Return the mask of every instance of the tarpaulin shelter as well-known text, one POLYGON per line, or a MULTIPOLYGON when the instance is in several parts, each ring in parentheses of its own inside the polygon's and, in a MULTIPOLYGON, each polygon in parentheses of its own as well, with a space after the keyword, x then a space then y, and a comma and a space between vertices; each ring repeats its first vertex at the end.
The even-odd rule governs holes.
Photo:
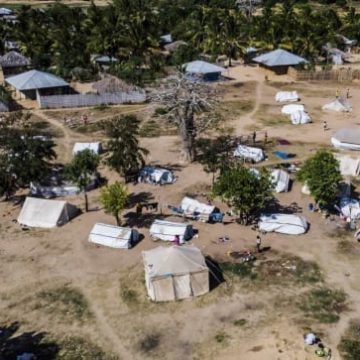
POLYGON ((150 228, 150 235, 153 240, 174 241, 177 235, 181 244, 186 241, 191 239, 193 235, 193 227, 189 224, 175 222, 160 220, 155 220, 152 224, 150 228))
POLYGON ((296 235, 305 233, 308 228, 308 224, 305 218, 301 216, 292 214, 282 214, 278 213, 276 214, 272 214, 262 215, 258 224, 260 231, 269 232, 276 232, 284 234, 296 235))

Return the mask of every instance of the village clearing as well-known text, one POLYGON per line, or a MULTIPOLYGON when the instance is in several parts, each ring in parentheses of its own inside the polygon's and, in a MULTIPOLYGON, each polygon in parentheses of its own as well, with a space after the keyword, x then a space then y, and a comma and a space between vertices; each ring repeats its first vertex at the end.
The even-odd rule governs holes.
MULTIPOLYGON (((219 263, 225 279, 208 294, 194 299, 167 303, 154 303, 147 300, 141 252, 159 245, 149 238, 148 227, 159 214, 145 213, 139 218, 134 217, 134 206, 139 201, 156 201, 162 206, 162 218, 174 219, 166 208, 168 204, 178 204, 186 194, 203 200, 211 185, 211 174, 206 174, 200 164, 179 165, 179 140, 170 125, 166 128, 159 124, 162 120, 150 117, 155 109, 125 105, 112 108, 33 112, 34 120, 39 122, 41 127, 54 134, 60 161, 69 160, 74 142, 103 140, 101 133, 84 131, 66 126, 63 120, 64 116, 80 118, 82 114, 92 114, 94 120, 129 111, 138 111, 144 123, 151 131, 143 131, 142 145, 150 151, 147 162, 173 169, 179 180, 174 185, 160 187, 147 184, 129 185, 129 192, 133 193, 130 206, 122 217, 130 226, 136 225, 145 238, 131 250, 118 250, 94 246, 88 242, 88 235, 94 223, 116 224, 111 216, 104 213, 99 204, 99 189, 89 193, 91 211, 83 214, 64 226, 49 230, 31 229, 23 232, 15 222, 21 207, 17 202, 0 202, 0 271, 2 282, 0 293, 0 323, 7 327, 1 332, 2 348, 11 351, 11 336, 23 337, 20 341, 33 341, 46 355, 43 359, 184 359, 309 360, 315 358, 313 348, 304 346, 303 334, 310 330, 320 335, 324 343, 332 349, 334 359, 340 359, 337 348, 343 336, 353 337, 358 326, 356 320, 360 310, 360 265, 358 260, 360 248, 350 233, 342 232, 331 219, 325 219, 319 214, 306 211, 310 198, 300 192, 301 184, 295 181, 290 192, 277 195, 282 206, 303 214, 312 226, 304 236, 288 236, 271 233, 263 237, 263 246, 271 247, 270 251, 262 253, 255 265, 235 264, 226 253, 255 248, 256 234, 251 228, 232 223, 216 224, 193 223, 200 235, 190 242, 219 263), (227 244, 217 243, 217 238, 226 235, 231 239, 227 244)), ((251 135, 253 130, 258 130, 258 142, 263 141, 265 129, 269 139, 267 150, 269 158, 264 165, 282 162, 271 155, 274 149, 297 154, 295 159, 301 161, 321 148, 330 148, 330 136, 340 128, 359 125, 360 109, 356 101, 360 96, 360 88, 354 83, 350 85, 353 107, 352 114, 322 112, 320 107, 333 99, 338 86, 342 92, 347 86, 327 82, 305 83, 292 83, 290 78, 271 78, 265 83, 263 73, 256 68, 237 66, 230 69, 229 76, 232 80, 221 86, 226 92, 224 99, 227 115, 220 127, 223 131, 238 135, 251 135), (275 104, 274 97, 278 90, 297 90, 313 120, 311 124, 296 126, 280 114, 281 105, 275 104), (287 139, 290 145, 278 145, 276 139, 287 139), (323 131, 323 120, 328 122, 329 130, 323 131)), ((110 182, 119 179, 117 175, 104 168, 99 170, 110 182)), ((83 207, 82 196, 68 197, 69 202, 83 207)), ((227 210, 223 203, 215 203, 223 211, 227 210)))

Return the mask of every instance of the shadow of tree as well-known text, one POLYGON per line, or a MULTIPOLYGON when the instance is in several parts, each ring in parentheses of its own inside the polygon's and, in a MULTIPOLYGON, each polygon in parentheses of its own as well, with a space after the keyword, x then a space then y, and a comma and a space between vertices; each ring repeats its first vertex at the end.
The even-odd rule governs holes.
POLYGON ((173 163, 160 164, 156 163, 151 163, 150 166, 162 168, 173 172, 176 171, 181 171, 184 167, 184 166, 179 164, 173 163))
POLYGON ((156 218, 157 219, 162 220, 167 218, 169 216, 167 215, 163 215, 155 213, 143 213, 139 214, 135 212, 130 212, 126 214, 125 213, 124 217, 126 220, 126 224, 125 222, 124 226, 132 227, 145 228, 149 228, 156 218))
POLYGON ((48 360, 55 359, 60 349, 57 344, 46 339, 48 333, 42 332, 25 332, 15 336, 21 325, 17 322, 13 322, 10 326, 0 326, 0 360, 9 360, 16 359, 18 355, 25 353, 30 353, 34 354, 37 360, 48 360))
POLYGON ((267 206, 264 210, 265 213, 277 213, 290 214, 301 213, 303 210, 303 208, 299 206, 296 202, 293 202, 288 205, 281 204, 278 200, 279 199, 273 199, 273 201, 269 202, 267 206))
POLYGON ((150 192, 141 192, 139 193, 131 193, 128 197, 126 207, 128 209, 133 208, 136 204, 140 203, 144 203, 153 200, 154 198, 153 194, 150 192))

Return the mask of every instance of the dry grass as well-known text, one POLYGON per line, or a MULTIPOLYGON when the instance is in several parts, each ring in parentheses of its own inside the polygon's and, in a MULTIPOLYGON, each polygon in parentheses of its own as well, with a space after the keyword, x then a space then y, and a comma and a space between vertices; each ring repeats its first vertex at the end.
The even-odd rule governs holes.
POLYGON ((281 114, 279 110, 279 107, 273 105, 267 104, 261 104, 258 111, 255 113, 254 117, 259 121, 265 126, 287 125, 290 124, 290 120, 289 120, 288 116, 281 114))
POLYGON ((356 360, 360 359, 360 320, 356 319, 351 321, 348 328, 343 336, 342 335, 341 341, 338 347, 339 351, 341 355, 343 360, 356 360))

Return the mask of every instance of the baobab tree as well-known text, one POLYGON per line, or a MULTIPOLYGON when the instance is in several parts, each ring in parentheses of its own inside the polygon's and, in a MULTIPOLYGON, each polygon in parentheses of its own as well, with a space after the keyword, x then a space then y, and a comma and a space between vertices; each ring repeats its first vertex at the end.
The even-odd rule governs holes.
POLYGON ((195 140, 198 133, 201 133, 210 127, 215 122, 219 120, 220 116, 218 111, 220 106, 219 99, 220 92, 213 86, 199 81, 189 80, 182 73, 164 82, 151 96, 151 100, 160 104, 165 108, 164 116, 178 127, 180 136, 182 140, 182 150, 181 157, 183 162, 191 162, 195 160, 196 155, 195 140))

